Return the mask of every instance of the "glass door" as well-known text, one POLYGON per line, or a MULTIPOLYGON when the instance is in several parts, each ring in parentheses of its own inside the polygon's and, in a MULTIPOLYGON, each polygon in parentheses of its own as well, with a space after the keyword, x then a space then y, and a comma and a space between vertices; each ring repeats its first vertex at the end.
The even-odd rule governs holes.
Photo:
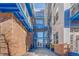
POLYGON ((43 47, 43 32, 37 32, 37 47, 43 47))
POLYGON ((43 40, 39 39, 38 39, 37 43, 37 47, 42 48, 43 46, 43 40))

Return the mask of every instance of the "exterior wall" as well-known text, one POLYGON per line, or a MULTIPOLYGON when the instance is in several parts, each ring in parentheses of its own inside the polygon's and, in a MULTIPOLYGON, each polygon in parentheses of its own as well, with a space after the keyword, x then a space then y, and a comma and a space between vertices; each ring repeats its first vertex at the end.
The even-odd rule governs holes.
POLYGON ((68 3, 67 3, 65 4, 64 5, 64 43, 69 44, 70 44, 70 9, 68 9, 72 6, 68 3))
POLYGON ((52 29, 51 32, 51 45, 55 44, 54 43, 54 39, 53 35, 54 31, 53 32, 54 29, 53 28, 54 24, 53 26, 54 21, 53 12, 53 5, 52 3, 51 9, 52 13, 51 11, 52 15, 51 20, 51 24, 50 24, 52 29))
POLYGON ((31 47, 32 49, 33 44, 33 33, 27 31, 27 35, 28 35, 26 38, 26 46, 28 52, 31 47))
POLYGON ((70 28, 64 28, 64 43, 70 44, 70 28))
POLYGON ((5 36, 6 40, 7 40, 9 45, 10 55, 21 55, 25 53, 26 53, 26 43, 25 42, 27 33, 12 19, 10 19, 0 24, 1 26, 1 34, 2 32, 5 36), (5 25, 4 26, 4 24, 5 24, 5 25), (8 27, 8 28, 7 29, 7 27, 8 27))
MULTIPOLYGON (((6 39, 9 45, 10 56, 11 55, 22 55, 26 53, 27 52, 26 48, 29 46, 30 46, 31 40, 30 39, 32 38, 30 36, 32 36, 32 33, 30 33, 26 30, 24 28, 20 22, 11 14, 10 16, 9 14, 10 18, 5 21, 0 23, 0 33, 5 35, 5 39, 6 39), (28 34, 29 36, 27 36, 28 34), (29 41, 29 40, 30 40, 30 41, 29 41)), ((8 15, 7 13, 6 15, 8 15)), ((2 13, 1 14, 2 16, 2 13)))
POLYGON ((58 20, 56 21, 55 19, 55 24, 53 26, 53 30, 54 34, 53 32, 54 35, 57 31, 58 33, 58 44, 60 44, 64 43, 63 38, 64 40, 64 4, 55 4, 55 6, 53 8, 53 13, 52 11, 53 15, 53 19, 54 17, 53 21, 54 20, 56 16, 57 9, 58 7, 58 20))
POLYGON ((32 27, 31 18, 29 15, 28 11, 25 4, 23 2, 21 5, 25 14, 25 16, 30 20, 26 20, 28 21, 30 26, 32 27))
POLYGON ((69 52, 68 47, 69 49, 69 45, 67 44, 55 44, 54 47, 55 54, 56 53, 63 56, 64 55, 65 55, 69 52))
MULTIPOLYGON (((65 55, 69 50, 68 51, 69 46, 66 42, 69 42, 67 41, 69 40, 66 41, 66 39, 64 39, 64 37, 68 36, 65 34, 67 34, 67 30, 69 29, 65 29, 64 26, 64 4, 62 2, 61 4, 59 3, 54 5, 53 3, 52 8, 52 21, 51 21, 53 25, 52 29, 53 27, 52 32, 52 39, 53 37, 52 43, 52 47, 54 47, 55 54, 56 53, 60 55, 65 55), (58 20, 56 17, 58 16, 58 20), (57 14, 58 12, 58 15, 57 14), (66 36, 65 36, 65 35, 66 35, 66 36)), ((69 39, 68 37, 67 40, 68 38, 69 39)))
MULTIPOLYGON (((70 40, 70 52, 79 52, 79 43, 78 42, 79 42, 79 39, 78 36, 79 36, 79 29, 78 26, 76 26, 78 22, 77 18, 79 17, 78 16, 73 20, 73 26, 71 26, 71 28, 70 28, 70 34, 69 35, 70 36, 69 40, 70 40), (74 29, 72 32, 72 29, 74 29), (75 22, 76 19, 77 21, 75 22), (75 27, 74 24, 75 24, 75 27), (77 23, 76 22, 77 22, 77 23), (75 28, 75 29, 74 28, 75 28)), ((70 17, 74 16, 75 17, 74 15, 76 15, 77 12, 78 12, 78 10, 79 10, 78 5, 77 3, 75 4, 75 3, 70 4, 71 8, 70 8, 70 17)), ((72 24, 72 23, 71 23, 72 24)), ((67 35, 67 34, 66 35, 67 35)))
MULTIPOLYGON (((46 9, 42 9, 38 11, 37 10, 34 10, 34 16, 35 16, 34 23, 33 25, 39 25, 38 27, 40 28, 36 28, 34 27, 35 30, 34 33, 37 33, 36 35, 38 36, 38 38, 34 39, 34 46, 36 48, 36 47, 46 47, 47 42, 46 41, 47 41, 47 38, 44 39, 44 37, 43 36, 38 36, 39 35, 41 34, 42 35, 44 34, 44 36, 46 35, 44 33, 47 33, 45 31, 47 30, 47 28, 45 29, 45 28, 41 28, 42 26, 40 25, 47 26, 47 19, 45 15, 47 14, 46 12, 48 11, 46 9), (36 24, 36 21, 40 20, 39 21, 41 21, 40 24, 39 23, 36 24), (40 34, 38 34, 39 32, 40 34), (42 23, 41 23, 42 22, 42 23)), ((34 37, 35 37, 35 34, 34 34, 34 37)))
POLYGON ((44 12, 44 25, 47 26, 48 26, 48 21, 47 14, 48 16, 48 11, 47 7, 45 7, 44 12))
POLYGON ((70 42, 71 40, 70 44, 71 46, 70 47, 70 51, 73 52, 79 52, 79 32, 77 32, 73 31, 75 32, 70 32, 70 42))
POLYGON ((14 19, 9 19, 11 20, 8 20, 0 24, 1 26, 1 31, 4 35, 5 33, 5 37, 8 42, 9 46, 10 54, 13 55, 21 55, 25 53, 26 51, 26 42, 25 44, 26 36, 26 32, 14 21, 12 20, 14 19), (5 24, 5 25, 4 26, 4 24, 5 24), (7 27, 8 27, 8 28, 7 29, 7 27))

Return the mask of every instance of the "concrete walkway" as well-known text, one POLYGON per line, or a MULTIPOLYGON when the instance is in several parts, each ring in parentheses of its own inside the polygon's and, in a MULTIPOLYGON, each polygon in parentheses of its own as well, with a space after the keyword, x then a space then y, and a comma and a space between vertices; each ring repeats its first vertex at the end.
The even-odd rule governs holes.
POLYGON ((55 53, 48 49, 44 48, 38 48, 32 51, 33 52, 29 52, 25 55, 28 56, 57 56, 55 53))

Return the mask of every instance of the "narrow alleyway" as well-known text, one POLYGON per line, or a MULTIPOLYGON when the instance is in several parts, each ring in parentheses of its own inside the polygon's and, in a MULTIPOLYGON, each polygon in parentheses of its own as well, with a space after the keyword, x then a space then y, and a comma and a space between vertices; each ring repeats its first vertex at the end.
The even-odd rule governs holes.
POLYGON ((29 52, 23 56, 57 56, 57 54, 56 54, 52 51, 50 49, 44 48, 39 48, 35 49, 31 52, 29 52))

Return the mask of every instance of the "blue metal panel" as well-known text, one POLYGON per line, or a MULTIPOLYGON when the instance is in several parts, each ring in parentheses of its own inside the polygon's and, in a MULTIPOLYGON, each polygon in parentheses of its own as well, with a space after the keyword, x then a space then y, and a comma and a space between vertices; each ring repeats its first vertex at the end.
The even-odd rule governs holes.
POLYGON ((34 32, 33 39, 34 43, 33 41, 34 47, 35 49, 37 46, 37 34, 38 33, 34 32))
POLYGON ((35 25, 32 27, 40 29, 45 28, 47 29, 48 27, 43 25, 37 24, 39 25, 35 25))
POLYGON ((32 30, 24 20, 23 19, 22 23, 26 29, 30 32, 32 32, 32 30))
POLYGON ((64 15, 64 27, 67 28, 71 27, 75 27, 79 26, 79 12, 78 12, 73 16, 70 17, 70 9, 66 9, 68 10, 65 10, 64 15))
POLYGON ((0 12, 10 12, 19 11, 15 3, 0 3, 0 12))
POLYGON ((74 26, 79 26, 79 12, 78 12, 73 16, 71 17, 72 21, 71 24, 72 22, 73 26, 76 25, 74 26))
POLYGON ((68 56, 79 56, 79 53, 74 52, 70 52, 69 51, 68 56))
POLYGON ((30 16, 33 17, 33 16, 30 4, 28 3, 26 3, 26 7, 28 11, 30 16))
POLYGON ((18 19, 18 20, 22 22, 22 23, 28 31, 32 32, 32 28, 30 26, 28 22, 28 20, 24 14, 20 5, 21 4, 13 3, 0 3, 0 12, 10 12, 14 14, 18 19))
POLYGON ((79 10, 75 15, 70 18, 73 20, 79 20, 79 10))
POLYGON ((17 9, 0 9, 0 12, 16 12, 20 10, 17 9))
POLYGON ((44 35, 45 33, 43 31, 43 47, 45 47, 45 42, 44 35))
POLYGON ((21 5, 19 4, 17 4, 18 9, 19 9, 21 14, 24 18, 23 22, 22 22, 25 27, 28 31, 32 32, 32 29, 28 22, 28 20, 21 8, 21 5))
POLYGON ((69 28, 70 24, 69 26, 70 22, 70 9, 66 9, 68 10, 65 10, 64 15, 64 26, 65 28, 69 28))
POLYGON ((35 31, 33 38, 34 36, 34 39, 37 39, 37 33, 35 31))
POLYGON ((17 18, 21 21, 23 21, 24 18, 18 13, 20 12, 15 12, 13 13, 16 17, 17 18))
POLYGON ((17 3, 0 3, 0 7, 17 7, 16 4, 17 3))
POLYGON ((79 12, 78 12, 73 16, 71 16, 70 20, 71 18, 71 27, 78 27, 79 25, 79 12))

